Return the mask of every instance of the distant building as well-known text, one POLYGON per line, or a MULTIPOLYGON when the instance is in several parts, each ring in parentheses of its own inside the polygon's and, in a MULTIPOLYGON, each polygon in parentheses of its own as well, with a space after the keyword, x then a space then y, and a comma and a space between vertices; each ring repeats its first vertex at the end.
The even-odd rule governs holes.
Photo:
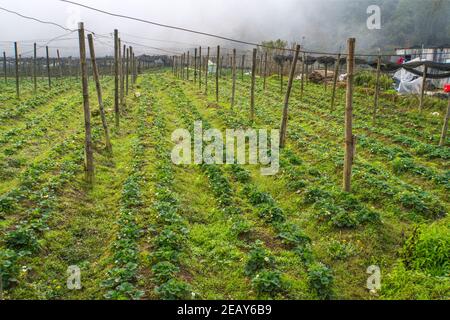
MULTIPOLYGON (((404 57, 408 61, 416 59, 431 61, 439 63, 450 63, 450 44, 447 45, 430 47, 415 46, 408 48, 396 48, 396 54, 404 57)), ((433 79, 429 81, 438 88, 443 88, 444 84, 450 83, 450 77, 445 79, 433 79)), ((435 71, 429 71, 432 73, 435 71)))

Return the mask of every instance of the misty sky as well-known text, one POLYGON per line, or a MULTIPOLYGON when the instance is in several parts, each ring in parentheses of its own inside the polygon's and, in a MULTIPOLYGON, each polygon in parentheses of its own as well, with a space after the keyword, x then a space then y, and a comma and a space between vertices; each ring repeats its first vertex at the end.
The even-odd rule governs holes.
MULTIPOLYGON (((148 0, 79 0, 79 2, 99 8, 158 22, 255 42, 280 38, 285 40, 301 42, 304 36, 305 46, 327 33, 327 29, 336 27, 337 22, 331 21, 327 15, 329 8, 323 5, 324 1, 298 0, 168 0, 161 1, 148 0), (319 1, 322 5, 316 5, 319 1)), ((74 29, 78 15, 85 24, 85 27, 99 35, 110 36, 114 28, 118 28, 123 39, 142 44, 176 51, 201 45, 213 46, 220 44, 228 48, 239 45, 204 36, 200 36, 109 16, 54 0, 0 0, 0 6, 15 11, 44 20, 52 21, 74 29), (177 43, 149 40, 144 38, 172 41, 177 43)), ((45 40, 68 33, 62 29, 27 20, 6 12, 0 11, 0 50, 12 56, 13 44, 6 41, 19 41, 21 50, 24 54, 32 48, 32 40, 45 40)), ((48 44, 52 50, 59 48, 64 56, 77 55, 78 46, 76 32, 62 39, 68 39, 48 44)), ((106 38, 96 43, 98 55, 112 54, 112 41, 106 38)), ((138 54, 145 53, 155 54, 160 52, 154 50, 141 48, 135 45, 135 50, 138 54)), ((345 44, 345 37, 329 44, 328 48, 335 48, 345 44)), ((340 0, 326 0, 334 4, 340 0)), ((357 26, 359 30, 363 26, 357 26)), ((40 49, 42 56, 44 51, 40 49)), ((46 44, 41 41, 40 45, 46 44)))

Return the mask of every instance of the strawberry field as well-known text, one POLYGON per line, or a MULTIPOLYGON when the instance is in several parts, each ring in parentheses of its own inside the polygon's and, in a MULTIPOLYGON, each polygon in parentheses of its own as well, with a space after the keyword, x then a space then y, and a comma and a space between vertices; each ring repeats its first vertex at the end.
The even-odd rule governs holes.
MULTIPOLYGON (((256 79, 254 120, 249 120, 251 77, 247 75, 237 78, 234 108, 230 102, 232 82, 229 70, 222 72, 217 103, 213 74, 208 81, 209 89, 205 95, 205 84, 178 78, 167 68, 140 73, 122 105, 120 126, 110 125, 112 154, 105 149, 103 128, 95 93, 95 83, 90 81, 92 140, 95 163, 95 180, 91 186, 85 182, 83 108, 79 80, 69 77, 57 79, 49 90, 41 80, 34 95, 32 80, 22 79, 20 101, 12 80, 0 83, 0 267, 4 299, 435 299, 449 299, 450 221, 450 147, 439 145, 443 117, 448 101, 428 98, 422 113, 417 109, 418 99, 382 92, 376 121, 372 118, 373 89, 361 86, 354 91, 354 130, 357 140, 353 169, 351 193, 342 192, 342 174, 344 163, 344 124, 345 88, 337 88, 336 107, 331 109, 331 87, 306 82, 302 96, 299 81, 294 81, 290 102, 286 146, 280 150, 280 172, 272 176, 260 175, 260 165, 217 164, 175 165, 171 159, 173 130, 183 128, 193 134, 195 121, 202 121, 204 129, 279 129, 282 117, 284 93, 280 93, 280 79, 276 76, 269 77, 264 90, 262 77, 256 79), (369 266, 377 266, 381 273, 381 290, 367 290, 369 266), (78 266, 81 276, 81 289, 72 291, 67 285, 69 266, 78 266)), ((114 124, 114 78, 105 75, 101 80, 107 123, 114 124)))

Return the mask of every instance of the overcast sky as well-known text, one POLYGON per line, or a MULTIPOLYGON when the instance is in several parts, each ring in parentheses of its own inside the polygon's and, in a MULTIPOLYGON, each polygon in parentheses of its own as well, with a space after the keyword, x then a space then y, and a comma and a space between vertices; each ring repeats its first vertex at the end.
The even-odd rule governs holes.
MULTIPOLYGON (((280 38, 290 41, 300 41, 305 37, 305 44, 313 37, 320 37, 320 33, 333 26, 324 17, 326 9, 315 5, 318 1, 304 0, 140 0, 79 0, 79 2, 102 9, 158 22, 255 42, 280 38)), ((100 35, 110 36, 114 28, 118 28, 123 39, 141 44, 178 51, 187 48, 192 48, 197 45, 215 45, 219 44, 232 48, 235 44, 214 39, 113 17, 54 0, 0 0, 0 6, 12 10, 41 19, 55 22, 70 28, 76 28, 76 23, 79 19, 85 23, 85 28, 94 31, 100 35), (155 41, 142 38, 158 39, 163 41, 155 41), (175 43, 164 41, 177 41, 175 43)), ((32 47, 30 40, 42 40, 54 38, 67 32, 56 27, 45 25, 30 21, 6 12, 0 11, 0 50, 5 50, 8 55, 12 54, 13 44, 4 41, 19 41, 22 53, 27 53, 32 47)), ((66 36, 63 41, 53 42, 49 45, 52 50, 59 48, 64 56, 77 55, 77 33, 66 36)), ((112 54, 112 50, 108 45, 113 43, 108 39, 101 39, 102 43, 97 42, 98 55, 112 54)), ((158 51, 135 47, 137 53, 158 53, 158 51)), ((46 42, 39 42, 40 46, 46 42)), ((337 41, 333 46, 338 46, 337 41)), ((332 2, 338 0, 326 0, 332 2)))

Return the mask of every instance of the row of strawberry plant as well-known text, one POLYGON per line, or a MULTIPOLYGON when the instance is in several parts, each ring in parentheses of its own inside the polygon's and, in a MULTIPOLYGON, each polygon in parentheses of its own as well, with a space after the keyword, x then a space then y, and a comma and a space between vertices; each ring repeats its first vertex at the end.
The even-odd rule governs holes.
MULTIPOLYGON (((167 139, 168 132, 166 122, 164 115, 164 108, 158 98, 152 94, 148 102, 151 104, 153 117, 152 128, 150 135, 156 156, 156 192, 153 206, 157 214, 157 219, 155 229, 155 236, 153 240, 151 259, 152 271, 155 284, 155 292, 159 298, 167 300, 192 299, 192 289, 189 283, 182 279, 180 275, 181 271, 181 258, 187 249, 187 244, 189 233, 189 228, 187 223, 181 213, 181 209, 178 196, 174 189, 174 176, 173 165, 170 156, 170 150, 167 139)), ((146 78, 143 84, 147 91, 151 92, 154 89, 146 78)))
POLYGON ((48 158, 29 167, 22 175, 20 185, 14 189, 0 197, 0 207, 2 214, 0 218, 7 219, 7 225, 20 218, 13 227, 5 227, 1 241, 0 258, 1 274, 5 288, 18 281, 16 278, 19 272, 20 261, 37 253, 42 249, 39 240, 48 228, 47 222, 56 207, 59 192, 80 170, 84 158, 79 135, 74 135, 52 149, 48 158), (54 160, 62 157, 60 161, 54 160), (48 178, 49 173, 54 173, 48 178))
POLYGON ((144 291, 139 289, 137 285, 139 272, 139 248, 138 241, 142 237, 143 231, 138 222, 138 218, 142 209, 143 203, 142 187, 146 180, 144 172, 144 167, 146 163, 145 152, 145 145, 150 126, 147 120, 149 110, 147 98, 141 97, 138 103, 137 111, 135 115, 138 120, 138 125, 136 131, 136 136, 132 142, 132 155, 131 170, 123 185, 120 202, 118 218, 116 222, 117 228, 117 233, 116 238, 112 244, 112 266, 107 273, 108 278, 101 284, 108 290, 105 296, 108 299, 120 300, 125 299, 131 299, 138 300, 144 295, 144 291))

